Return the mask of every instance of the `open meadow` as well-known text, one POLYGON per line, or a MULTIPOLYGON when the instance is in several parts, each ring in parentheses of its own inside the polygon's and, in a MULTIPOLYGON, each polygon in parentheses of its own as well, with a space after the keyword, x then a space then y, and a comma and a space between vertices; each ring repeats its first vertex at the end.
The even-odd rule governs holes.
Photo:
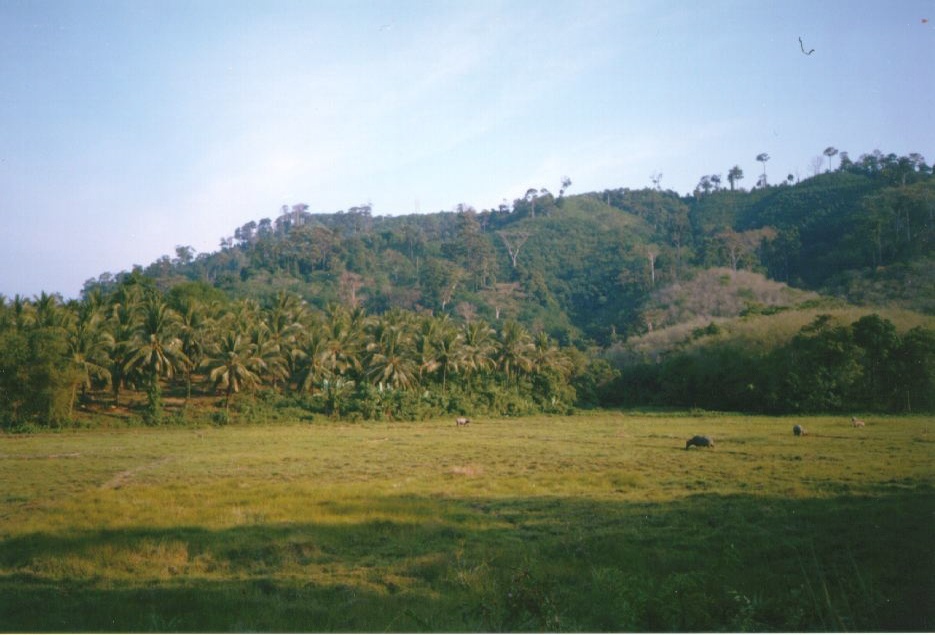
POLYGON ((935 630, 935 418, 868 416, 866 428, 854 428, 847 417, 781 417, 601 412, 573 416, 478 420, 461 428, 451 419, 414 423, 287 423, 258 426, 134 428, 0 436, 0 629, 7 631, 316 631, 820 631, 935 630), (710 434, 717 447, 684 449, 693 434, 710 434), (805 425, 809 436, 793 437, 792 426, 805 425))

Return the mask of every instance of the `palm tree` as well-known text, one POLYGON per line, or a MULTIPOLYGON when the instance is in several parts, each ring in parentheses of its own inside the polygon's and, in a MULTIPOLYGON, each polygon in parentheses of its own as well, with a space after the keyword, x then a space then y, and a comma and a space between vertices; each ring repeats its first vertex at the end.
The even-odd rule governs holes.
POLYGON ((264 372, 262 377, 275 387, 279 381, 287 377, 286 359, 282 356, 280 343, 272 338, 270 330, 264 322, 257 322, 250 330, 247 335, 255 350, 256 355, 264 361, 264 372))
POLYGON ((262 317, 266 332, 266 339, 269 350, 274 350, 279 358, 276 367, 282 377, 295 377, 298 371, 298 363, 301 356, 301 346, 299 341, 303 331, 302 320, 307 312, 299 297, 281 291, 277 296, 273 306, 263 312, 262 317))
POLYGON ((462 335, 447 315, 432 319, 437 323, 434 340, 435 359, 437 364, 437 368, 441 370, 442 376, 442 387, 443 393, 447 388, 447 379, 450 374, 459 372, 464 362, 463 355, 464 351, 462 335))
POLYGON ((182 350, 182 342, 178 335, 181 328, 181 318, 155 293, 149 293, 139 308, 139 322, 129 349, 129 358, 124 366, 127 373, 138 373, 146 386, 149 403, 149 415, 153 423, 158 423, 161 418, 162 402, 159 382, 161 378, 172 379, 177 371, 182 370, 190 363, 182 350))
POLYGON ((438 366, 437 352, 435 347, 436 333, 438 326, 438 322, 430 317, 426 317, 422 321, 420 325, 419 331, 415 339, 415 355, 418 360, 420 377, 423 378, 437 370, 438 366))
POLYGON ((12 320, 14 325, 17 330, 22 330, 33 323, 35 320, 35 309, 29 300, 16 293, 11 303, 10 308, 12 315, 12 320))
POLYGON ((110 366, 111 384, 114 402, 113 407, 118 407, 120 390, 126 384, 126 373, 125 369, 131 356, 133 338, 137 330, 140 300, 139 287, 133 286, 121 286, 115 293, 111 300, 106 322, 106 326, 113 342, 110 357, 110 366))
POLYGON ((233 395, 244 389, 254 388, 259 384, 261 375, 266 369, 266 362, 257 354, 256 345, 248 339, 233 331, 227 331, 212 348, 209 355, 202 360, 201 366, 208 371, 209 377, 217 389, 223 389, 226 393, 225 407, 228 414, 233 395))
POLYGON ((262 322, 262 309, 257 301, 250 299, 244 299, 237 303, 229 313, 225 316, 228 323, 227 327, 238 333, 244 334, 252 331, 258 324, 262 322))
POLYGON ((185 304, 183 310, 179 313, 180 319, 180 328, 179 335, 183 352, 189 363, 184 367, 186 390, 186 402, 191 398, 192 390, 192 373, 200 364, 205 354, 212 325, 212 321, 205 306, 200 302, 192 300, 185 304))
POLYGON ((506 320, 497 338, 495 357, 497 368, 505 374, 508 382, 513 380, 518 372, 528 372, 532 367, 532 361, 533 343, 527 330, 519 323, 514 320, 506 320))
POLYGON ((354 380, 362 369, 361 356, 364 347, 363 339, 366 320, 363 313, 359 310, 350 311, 343 307, 331 306, 329 319, 326 323, 327 333, 327 349, 323 359, 324 366, 333 376, 354 380))
POLYGON ((35 311, 35 321, 37 326, 41 328, 55 328, 62 327, 66 318, 65 312, 63 311, 61 297, 56 294, 48 294, 43 291, 34 303, 35 311))
POLYGON ((418 379, 418 364, 412 356, 413 349, 412 344, 413 339, 408 327, 404 322, 397 324, 382 324, 378 326, 375 339, 367 345, 370 355, 366 373, 369 379, 375 384, 381 383, 393 388, 410 388, 416 384, 418 379))
POLYGON ((462 344, 463 350, 462 355, 464 371, 470 376, 492 369, 495 365, 494 356, 496 349, 494 337, 496 331, 484 321, 471 321, 466 324, 462 330, 463 338, 462 344))
POLYGON ((311 393, 317 388, 323 387, 323 382, 331 376, 327 363, 330 351, 328 334, 323 324, 315 322, 310 325, 305 334, 302 347, 297 356, 296 390, 311 393))
POLYGON ((533 340, 533 349, 531 354, 532 368, 535 372, 543 372, 547 370, 552 370, 557 372, 566 377, 571 373, 572 367, 572 363, 568 356, 559 349, 545 331, 536 334, 533 340))
POLYGON ((95 379, 111 382, 110 363, 110 353, 114 343, 112 335, 106 330, 103 315, 93 300, 87 299, 78 306, 72 319, 68 321, 66 328, 66 344, 69 360, 76 373, 72 388, 69 417, 73 411, 79 387, 83 394, 91 388, 95 379))
POLYGON ((545 332, 539 332, 533 339, 533 350, 531 355, 533 390, 536 400, 543 404, 550 404, 553 408, 558 407, 562 403, 569 403, 575 399, 575 390, 569 384, 569 379, 574 369, 574 363, 571 357, 559 348, 545 332))

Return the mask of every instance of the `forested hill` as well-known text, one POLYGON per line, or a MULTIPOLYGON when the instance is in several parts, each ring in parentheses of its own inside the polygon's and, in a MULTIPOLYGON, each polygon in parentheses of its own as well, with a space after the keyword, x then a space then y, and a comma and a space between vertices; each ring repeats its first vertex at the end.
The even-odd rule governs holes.
POLYGON ((65 302, 56 294, 0 301, 0 429, 67 424, 116 416, 155 424, 169 417, 222 423, 284 414, 398 420, 456 414, 518 415, 599 406, 652 406, 759 412, 935 411, 935 265, 932 253, 935 177, 921 158, 873 154, 811 178, 742 190, 740 168, 730 170, 727 188, 716 174, 703 176, 694 195, 683 197, 658 187, 567 195, 567 178, 558 196, 539 188, 496 210, 477 211, 461 204, 454 212, 375 218, 366 206, 332 214, 313 214, 302 204, 235 229, 216 252, 196 255, 186 246, 148 266, 86 282, 82 299, 65 302))
MULTIPOLYGON (((532 189, 508 206, 480 211, 461 204, 455 212, 375 218, 367 205, 336 213, 310 213, 307 205, 284 206, 279 216, 247 223, 223 240, 219 252, 196 255, 186 246, 137 271, 155 279, 164 290, 184 282, 207 284, 233 297, 271 298, 282 290, 296 293, 316 308, 335 303, 359 306, 376 315, 393 307, 491 321, 513 317, 535 331, 544 330, 564 344, 601 344, 655 328, 661 290, 674 285, 683 290, 702 271, 715 268, 758 273, 769 279, 860 304, 896 306, 935 313, 932 248, 935 184, 931 169, 920 156, 899 157, 876 152, 853 162, 842 155, 837 169, 795 183, 791 176, 779 184, 741 190, 739 167, 729 173, 730 187, 723 185, 719 175, 704 175, 692 197, 657 188, 608 190, 570 196, 532 189)), ((753 277, 727 294, 744 296, 750 310, 771 302, 764 295, 765 279, 753 277)), ((84 290, 111 290, 126 273, 88 280, 84 290)))

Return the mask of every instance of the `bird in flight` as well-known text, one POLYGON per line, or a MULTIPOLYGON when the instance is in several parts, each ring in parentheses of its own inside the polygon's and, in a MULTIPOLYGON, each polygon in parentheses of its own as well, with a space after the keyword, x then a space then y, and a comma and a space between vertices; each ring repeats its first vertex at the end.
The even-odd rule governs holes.
POLYGON ((799 37, 798 40, 800 44, 800 47, 803 53, 807 55, 811 55, 815 50, 814 48, 810 49, 811 50, 806 51, 801 37, 799 37))

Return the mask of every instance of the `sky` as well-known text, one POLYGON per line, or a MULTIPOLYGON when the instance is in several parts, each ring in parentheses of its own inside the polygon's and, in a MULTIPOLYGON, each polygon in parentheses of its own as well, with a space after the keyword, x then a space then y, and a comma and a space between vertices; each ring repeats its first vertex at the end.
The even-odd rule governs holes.
POLYGON ((78 298, 85 280, 150 263, 184 245, 209 253, 246 221, 277 217, 282 205, 307 204, 311 212, 330 213, 369 203, 375 215, 433 213, 465 203, 481 210, 511 202, 533 187, 557 192, 564 176, 573 180, 567 194, 650 186, 652 174, 662 174, 660 186, 686 195, 703 176, 742 167, 748 189, 765 167, 770 182, 810 176, 825 147, 834 146, 856 158, 877 149, 902 155, 916 152, 935 162, 935 3, 930 0, 760 0, 300 1, 268 0, 0 0, 0 295, 33 297, 43 291, 78 298), (765 165, 755 160, 764 151, 771 157, 765 165))

